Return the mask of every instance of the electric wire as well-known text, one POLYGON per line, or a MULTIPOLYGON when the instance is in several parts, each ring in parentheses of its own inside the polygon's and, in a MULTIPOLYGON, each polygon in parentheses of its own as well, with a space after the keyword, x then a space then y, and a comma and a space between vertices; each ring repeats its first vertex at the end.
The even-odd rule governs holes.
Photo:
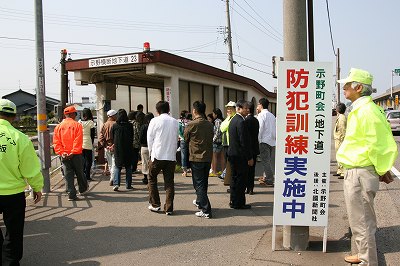
MULTIPOLYGON (((157 23, 147 23, 124 20, 117 20, 98 19, 91 17, 68 16, 49 14, 45 13, 44 18, 47 24, 61 25, 68 26, 86 26, 98 28, 106 28, 127 29, 132 30, 131 28, 127 28, 126 25, 131 26, 135 26, 142 30, 154 30, 154 27, 163 28, 158 31, 179 32, 200 32, 216 32, 217 27, 213 26, 195 25, 188 25, 157 23)), ((9 9, 0 7, 0 19, 13 20, 28 22, 34 22, 34 17, 31 12, 27 12, 15 9, 9 9)), ((219 55, 226 55, 227 53, 214 52, 202 51, 197 51, 210 46, 215 46, 221 42, 217 36, 217 40, 203 44, 183 49, 162 49, 178 53, 185 53, 206 54, 219 55)), ((91 43, 57 41, 49 40, 43 42, 47 43, 62 44, 85 46, 130 49, 142 49, 142 47, 91 43)), ((267 31, 274 35, 272 36, 246 18, 235 9, 233 10, 251 24, 269 37, 279 42, 282 42, 262 24, 236 3, 237 6, 243 10, 249 16, 259 24, 267 31)), ((71 49, 68 54, 81 55, 88 55, 95 56, 104 54, 85 52, 80 49, 76 50, 71 49)), ((0 39, 35 42, 35 39, 9 37, 0 35, 0 39)), ((240 55, 240 49, 238 44, 239 55, 234 55, 239 58, 268 67, 272 67, 240 55)), ((30 49, 32 46, 18 44, 19 47, 7 47, 7 44, 0 45, 7 48, 22 49, 30 49)), ((239 64, 241 66, 261 72, 272 75, 272 74, 260 70, 245 64, 239 64)), ((51 49, 47 46, 45 50, 56 51, 60 49, 51 49)), ((259 16, 251 6, 246 2, 247 5, 259 16)), ((271 29, 273 29, 270 24, 263 20, 271 29)), ((222 59, 221 57, 216 57, 217 60, 222 59)), ((239 39, 240 37, 236 34, 239 39)))
POLYGON ((272 39, 279 43, 283 43, 283 41, 270 34, 266 32, 262 29, 256 25, 248 19, 235 9, 232 7, 230 8, 234 11, 245 20, 259 30, 272 39))
MULTIPOLYGON (((199 25, 187 25, 145 22, 141 22, 125 20, 113 20, 104 18, 100 19, 88 17, 70 16, 65 16, 57 14, 55 15, 49 14, 45 14, 44 17, 46 24, 60 25, 65 26, 76 26, 80 27, 84 26, 94 28, 105 28, 127 30, 147 31, 170 32, 200 33, 210 33, 215 32, 217 28, 216 26, 199 25)), ((30 22, 34 22, 34 16, 29 12, 19 10, 3 8, 0 7, 0 19, 6 20, 13 19, 19 21, 30 22)))
POLYGON ((278 36, 270 30, 267 28, 260 22, 250 14, 242 7, 237 3, 235 4, 241 9, 251 18, 255 21, 267 31, 271 34, 277 39, 281 41, 283 41, 282 37, 278 36))
POLYGON ((329 26, 331 41, 333 52, 334 55, 337 56, 335 51, 334 42, 333 38, 331 25, 330 14, 329 9, 328 0, 326 0, 327 13, 328 17, 329 26))
POLYGON ((241 35, 240 35, 235 32, 235 34, 237 37, 238 38, 249 46, 253 49, 254 49, 263 54, 266 56, 270 56, 273 57, 269 54, 267 54, 266 55, 265 50, 259 48, 254 45, 246 40, 245 38, 241 37, 241 35))
POLYGON ((238 64, 239 67, 243 66, 248 68, 262 73, 267 74, 271 76, 273 76, 273 74, 268 72, 257 69, 244 64, 240 64, 240 65, 238 64))
POLYGON ((251 62, 254 63, 268 67, 271 67, 272 69, 272 65, 265 64, 251 59, 238 55, 234 54, 235 56, 240 58, 251 62))
POLYGON ((274 30, 282 39, 283 37, 282 33, 278 31, 267 22, 262 16, 258 14, 256 10, 245 0, 244 1, 257 16, 262 20, 273 30, 274 30))

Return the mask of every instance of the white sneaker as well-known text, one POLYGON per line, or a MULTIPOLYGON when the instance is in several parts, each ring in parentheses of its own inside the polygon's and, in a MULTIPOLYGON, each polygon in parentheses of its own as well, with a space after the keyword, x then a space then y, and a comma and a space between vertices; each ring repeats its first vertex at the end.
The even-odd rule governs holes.
POLYGON ((76 196, 74 197, 68 197, 68 201, 76 201, 80 199, 76 196))
POLYGON ((202 217, 206 219, 207 219, 211 218, 210 214, 205 213, 202 211, 198 211, 200 212, 196 212, 195 215, 198 217, 202 217))
POLYGON ((117 185, 113 187, 114 192, 115 191, 118 191, 119 190, 119 186, 117 185))
POLYGON ((78 193, 82 196, 85 195, 89 190, 89 182, 85 191, 78 193))
POLYGON ((196 201, 197 200, 193 200, 193 205, 195 205, 196 207, 200 207, 199 206, 196 201))
POLYGON ((153 207, 151 204, 150 206, 149 204, 148 209, 153 212, 157 212, 160 211, 160 207, 153 207))

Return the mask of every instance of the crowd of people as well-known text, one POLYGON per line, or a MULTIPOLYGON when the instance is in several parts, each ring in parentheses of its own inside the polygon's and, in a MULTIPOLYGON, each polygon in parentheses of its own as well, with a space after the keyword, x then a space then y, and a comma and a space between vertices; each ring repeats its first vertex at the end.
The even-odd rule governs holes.
MULTIPOLYGON (((158 186, 158 174, 162 171, 166 198, 162 211, 167 215, 173 215, 175 190, 174 176, 176 169, 177 150, 181 155, 182 176, 191 175, 196 198, 192 202, 198 209, 195 215, 204 219, 212 218, 212 209, 208 191, 209 177, 220 177, 229 188, 230 197, 229 206, 234 209, 248 209, 252 206, 246 203, 246 194, 254 195, 255 166, 259 157, 264 173, 259 179, 261 185, 274 186, 274 162, 276 139, 276 117, 268 110, 269 102, 267 98, 260 98, 256 107, 252 102, 241 100, 226 103, 226 116, 224 120, 221 110, 217 108, 206 115, 206 104, 200 101, 192 102, 191 111, 182 110, 179 120, 170 116, 170 104, 160 100, 156 105, 157 116, 151 113, 143 114, 143 105, 138 105, 137 111, 128 113, 123 109, 108 111, 106 121, 99 132, 98 149, 103 149, 108 168, 103 172, 111 175, 109 181, 114 191, 119 191, 121 184, 121 170, 125 168, 125 188, 132 191, 132 173, 139 173, 137 162, 141 161, 142 182, 148 186, 148 209, 153 212, 161 212, 161 204, 158 186)), ((344 96, 352 102, 346 118, 346 106, 342 103, 337 106, 338 117, 335 124, 334 135, 338 167, 335 176, 344 180, 344 196, 351 230, 359 253, 345 257, 345 262, 372 265, 378 265, 375 235, 377 227, 373 201, 381 181, 388 183, 394 180, 389 172, 398 155, 397 146, 383 112, 372 100, 372 75, 366 71, 352 68, 348 77, 337 82, 344 84, 344 96)), ((25 189, 28 183, 32 189, 35 203, 40 201, 43 182, 40 165, 31 141, 11 125, 16 116, 16 105, 8 100, 0 98, 0 208, 6 229, 5 237, 0 233, 0 245, 2 249, 0 260, 7 265, 19 265, 22 255, 25 212, 25 189)), ((84 108, 81 120, 76 121, 77 111, 73 105, 64 109, 64 119, 54 129, 53 143, 54 151, 61 157, 63 174, 69 201, 78 200, 78 192, 82 195, 88 191, 93 159, 95 128, 91 111, 84 108), (78 191, 75 186, 75 175, 77 180, 78 191)))

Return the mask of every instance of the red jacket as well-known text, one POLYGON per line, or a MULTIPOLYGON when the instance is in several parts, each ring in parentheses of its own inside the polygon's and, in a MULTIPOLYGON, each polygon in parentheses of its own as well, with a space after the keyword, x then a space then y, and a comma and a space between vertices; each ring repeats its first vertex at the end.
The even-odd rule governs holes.
POLYGON ((55 152, 59 155, 65 154, 82 154, 83 136, 83 129, 81 124, 71 118, 65 118, 54 130, 53 140, 53 144, 55 152))

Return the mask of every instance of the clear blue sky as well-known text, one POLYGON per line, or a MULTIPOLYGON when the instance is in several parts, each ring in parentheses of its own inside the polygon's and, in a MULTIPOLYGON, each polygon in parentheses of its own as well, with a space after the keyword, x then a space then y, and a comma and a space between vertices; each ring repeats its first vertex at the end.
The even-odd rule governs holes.
MULTIPOLYGON (((49 97, 59 98, 60 84, 60 73, 53 69, 59 69, 60 50, 66 48, 71 54, 71 59, 76 59, 142 51, 143 42, 147 41, 151 43, 151 48, 167 51, 229 71, 227 56, 228 49, 224 42, 223 29, 226 25, 226 15, 225 2, 220 0, 206 0, 196 1, 173 0, 167 1, 157 0, 138 1, 70 0, 66 2, 43 0, 45 45, 46 93, 49 97)), ((374 85, 380 94, 390 88, 390 74, 392 69, 400 68, 399 31, 398 13, 400 9, 400 1, 396 0, 378 1, 374 0, 330 0, 329 5, 335 49, 340 47, 342 76, 346 75, 351 67, 364 68, 374 75, 374 85)), ((271 91, 276 86, 276 80, 266 73, 271 73, 271 59, 272 55, 283 56, 283 12, 282 1, 274 0, 230 0, 234 60, 238 62, 235 68, 235 73, 252 78, 271 91)), ((34 1, 30 0, 0 1, 0 57, 2 61, 0 65, 0 96, 14 91, 19 88, 33 93, 36 86, 34 1)), ((331 44, 325 0, 314 0, 315 54, 315 61, 330 62, 335 66, 335 58, 331 44)), ((94 86, 76 87, 72 74, 69 76, 74 93, 74 100, 79 102, 82 96, 94 96, 94 86)), ((400 77, 394 76, 394 85, 400 84, 400 77)))

